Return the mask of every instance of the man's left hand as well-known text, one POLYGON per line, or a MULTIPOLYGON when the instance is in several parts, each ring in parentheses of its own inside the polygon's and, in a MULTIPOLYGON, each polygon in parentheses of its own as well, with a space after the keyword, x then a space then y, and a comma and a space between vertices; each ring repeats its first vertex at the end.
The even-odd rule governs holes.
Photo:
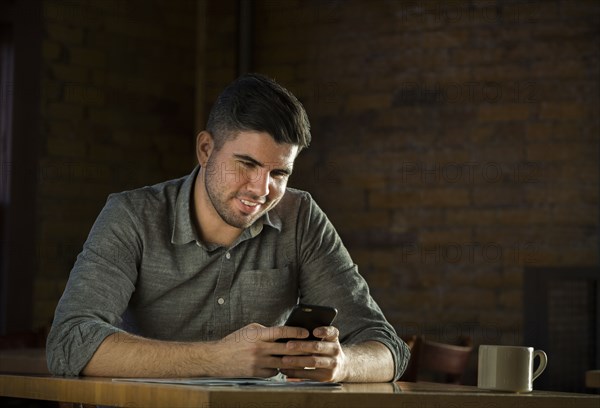
POLYGON ((316 328, 313 333, 314 336, 323 339, 320 341, 314 341, 292 340, 288 341, 285 349, 291 353, 282 357, 282 365, 279 371, 289 377, 308 379, 329 382, 340 382, 345 380, 346 376, 346 368, 347 364, 346 355, 338 339, 339 333, 338 329, 332 326, 316 328))

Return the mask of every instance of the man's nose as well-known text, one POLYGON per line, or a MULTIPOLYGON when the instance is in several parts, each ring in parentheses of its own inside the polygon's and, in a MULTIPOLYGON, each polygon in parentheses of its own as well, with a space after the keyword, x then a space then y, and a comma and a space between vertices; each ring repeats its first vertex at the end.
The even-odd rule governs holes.
POLYGON ((248 183, 248 190, 258 197, 266 197, 269 193, 269 186, 271 179, 269 171, 265 169, 258 169, 253 172, 249 178, 248 183))

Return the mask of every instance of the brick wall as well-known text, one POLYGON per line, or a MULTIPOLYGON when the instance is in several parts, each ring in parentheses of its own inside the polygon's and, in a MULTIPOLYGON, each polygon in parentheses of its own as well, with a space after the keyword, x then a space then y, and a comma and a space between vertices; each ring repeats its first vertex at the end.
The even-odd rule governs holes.
MULTIPOLYGON (((402 334, 420 332, 437 339, 452 341, 459 333, 473 336, 476 343, 520 344, 522 340, 522 274, 528 266, 598 266, 599 120, 599 6, 593 1, 514 2, 486 1, 278 1, 256 0, 254 22, 253 70, 273 76, 294 91, 306 106, 313 126, 313 145, 299 157, 291 185, 309 190, 332 219, 386 314, 402 334)), ((222 61, 232 57, 232 49, 224 48, 214 57, 222 61)), ((232 31, 209 35, 208 42, 219 42, 232 31)))
POLYGON ((73 262, 108 194, 188 174, 193 165, 194 118, 195 20, 195 0, 137 0, 133 1, 103 0, 46 0, 43 4, 44 27, 42 77, 42 156, 40 160, 37 221, 38 229, 37 246, 39 267, 34 286, 34 328, 51 322, 56 303, 61 295, 73 262))

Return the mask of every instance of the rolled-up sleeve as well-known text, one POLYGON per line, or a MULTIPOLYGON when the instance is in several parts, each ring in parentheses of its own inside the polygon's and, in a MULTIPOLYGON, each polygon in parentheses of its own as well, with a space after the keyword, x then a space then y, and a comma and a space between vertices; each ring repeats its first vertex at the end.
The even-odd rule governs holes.
POLYGON ((75 376, 80 374, 104 339, 114 333, 121 331, 122 316, 134 291, 137 274, 137 265, 140 256, 142 243, 135 227, 137 221, 133 213, 127 209, 127 205, 116 195, 111 195, 98 217, 71 272, 66 288, 56 308, 54 319, 47 341, 46 347, 48 368, 52 374, 75 376))
POLYGON ((385 345, 390 351, 394 359, 395 369, 394 381, 398 380, 406 368, 410 355, 409 347, 398 336, 394 328, 389 324, 380 308, 370 294, 367 283, 361 275, 330 221, 307 193, 299 211, 297 236, 299 252, 297 256, 300 264, 300 285, 301 301, 308 304, 324 304, 336 307, 339 311, 334 323, 339 330, 341 344, 357 344, 369 341, 377 341, 385 345))

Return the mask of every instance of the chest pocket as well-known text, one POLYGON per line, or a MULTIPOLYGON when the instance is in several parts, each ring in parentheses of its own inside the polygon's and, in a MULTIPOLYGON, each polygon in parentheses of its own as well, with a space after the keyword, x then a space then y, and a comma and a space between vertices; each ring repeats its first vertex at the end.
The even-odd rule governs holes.
POLYGON ((255 322, 268 326, 281 325, 287 316, 287 311, 298 302, 298 283, 294 271, 289 267, 274 269, 259 269, 243 271, 240 276, 241 282, 238 303, 244 324, 255 322))

